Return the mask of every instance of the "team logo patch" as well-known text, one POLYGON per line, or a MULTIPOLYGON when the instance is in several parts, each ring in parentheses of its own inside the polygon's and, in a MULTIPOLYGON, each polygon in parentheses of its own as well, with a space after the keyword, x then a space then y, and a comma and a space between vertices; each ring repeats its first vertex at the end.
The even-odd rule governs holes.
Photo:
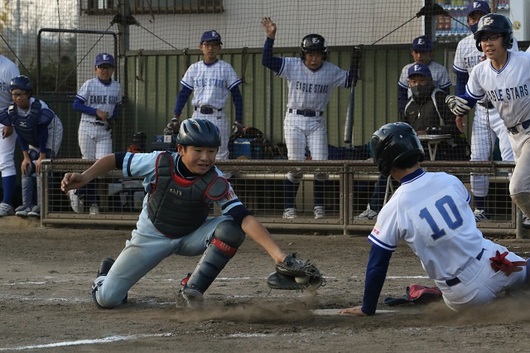
POLYGON ((420 45, 424 45, 426 44, 424 39, 423 38, 419 38, 417 44, 420 45))
POLYGON ((312 37, 312 42, 313 44, 317 44, 321 42, 320 41, 319 38, 314 37, 313 39, 312 37))
POLYGON ((102 57, 104 61, 110 60, 109 59, 109 55, 107 54, 103 54, 102 57))
POLYGON ((494 19, 490 17, 488 18, 484 18, 483 25, 484 26, 488 25, 492 25, 494 23, 494 19))

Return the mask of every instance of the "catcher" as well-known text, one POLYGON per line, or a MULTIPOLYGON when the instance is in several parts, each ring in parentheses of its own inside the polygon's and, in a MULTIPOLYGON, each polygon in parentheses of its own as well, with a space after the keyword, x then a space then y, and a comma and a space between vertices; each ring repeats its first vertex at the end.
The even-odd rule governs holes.
POLYGON ((261 246, 272 258, 284 275, 300 276, 300 269, 311 268, 311 273, 318 271, 313 265, 286 255, 274 241, 266 229, 244 206, 236 196, 228 180, 222 177, 222 173, 214 164, 217 152, 221 142, 218 128, 208 120, 200 118, 190 118, 181 122, 177 139, 177 152, 156 151, 151 153, 118 152, 103 157, 82 173, 66 173, 61 183, 62 192, 82 187, 98 176, 102 176, 115 169, 122 170, 124 177, 144 177, 143 185, 147 193, 139 219, 130 239, 116 259, 104 258, 92 286, 92 296, 95 303, 101 308, 111 308, 127 302, 128 292, 131 287, 169 255, 202 256, 195 269, 184 282, 178 294, 178 302, 184 302, 188 307, 198 308, 202 307, 204 294, 244 241, 246 234, 261 246), (220 207, 223 215, 208 218, 210 208, 215 201, 220 207))

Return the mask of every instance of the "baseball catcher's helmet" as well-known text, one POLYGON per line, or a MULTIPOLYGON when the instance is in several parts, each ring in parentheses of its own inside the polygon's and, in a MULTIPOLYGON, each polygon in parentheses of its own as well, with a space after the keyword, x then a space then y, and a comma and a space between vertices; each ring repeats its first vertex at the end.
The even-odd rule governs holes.
POLYGON ((503 46, 507 49, 512 48, 513 42, 513 36, 512 25, 509 19, 502 15, 494 13, 489 14, 485 15, 479 20, 478 24, 478 28, 474 35, 476 42, 476 46, 479 51, 482 51, 481 43, 481 39, 486 32, 502 34, 503 36, 503 46))
POLYGON ((176 140, 176 144, 203 147, 219 147, 221 143, 219 128, 209 120, 202 118, 189 118, 191 119, 186 119, 180 124, 180 128, 176 140))
POLYGON ((303 61, 307 52, 318 52, 323 53, 324 57, 324 61, 327 57, 328 49, 325 39, 321 35, 317 34, 309 34, 302 38, 300 55, 303 61))
POLYGON ((374 161, 378 166, 379 171, 385 175, 389 175, 392 167, 409 157, 414 156, 418 156, 418 161, 423 161, 425 156, 423 148, 414 129, 409 124, 402 122, 384 124, 372 136, 370 144, 372 154, 374 161))
POLYGON ((19 89, 28 92, 32 92, 32 85, 31 81, 28 77, 23 75, 20 75, 15 77, 11 80, 9 88, 10 90, 19 89))

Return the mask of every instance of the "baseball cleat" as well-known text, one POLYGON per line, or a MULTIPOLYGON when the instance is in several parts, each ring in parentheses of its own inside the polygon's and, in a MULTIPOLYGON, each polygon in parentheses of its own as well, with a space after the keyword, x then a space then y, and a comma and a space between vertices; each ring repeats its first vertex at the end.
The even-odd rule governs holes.
POLYGON ((193 309, 202 309, 204 302, 203 294, 195 289, 185 286, 180 289, 177 295, 177 307, 185 307, 193 309))
POLYGON ((114 259, 110 258, 112 257, 107 257, 101 261, 99 269, 97 275, 97 277, 104 276, 106 276, 114 263, 114 259))

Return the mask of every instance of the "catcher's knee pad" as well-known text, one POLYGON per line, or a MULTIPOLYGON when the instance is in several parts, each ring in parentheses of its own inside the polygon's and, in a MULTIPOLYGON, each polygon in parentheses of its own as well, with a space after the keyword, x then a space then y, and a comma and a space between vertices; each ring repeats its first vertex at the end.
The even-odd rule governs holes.
POLYGON ((238 247, 243 243, 245 238, 245 234, 242 230, 239 224, 233 221, 223 221, 217 225, 212 238, 211 243, 222 251, 228 254, 233 252, 232 257, 238 247))
POLYGON ((329 177, 328 173, 320 172, 315 172, 314 177, 315 180, 318 181, 327 181, 329 177))
POLYGON ((237 223, 233 221, 226 221, 219 224, 216 229, 214 235, 195 269, 186 284, 186 287, 192 288, 204 293, 237 251, 238 247, 243 243, 245 235, 237 223))
POLYGON ((288 180, 293 183, 296 184, 300 183, 303 177, 303 173, 301 171, 297 171, 295 172, 289 172, 286 177, 287 179, 288 180))

